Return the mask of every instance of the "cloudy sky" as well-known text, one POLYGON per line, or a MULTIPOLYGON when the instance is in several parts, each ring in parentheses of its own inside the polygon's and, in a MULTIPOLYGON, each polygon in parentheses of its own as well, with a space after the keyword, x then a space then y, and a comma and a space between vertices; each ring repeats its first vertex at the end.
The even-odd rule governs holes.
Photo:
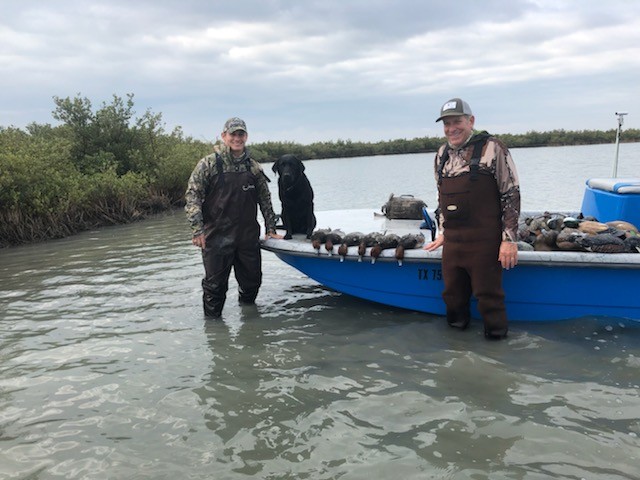
POLYGON ((240 115, 247 121, 251 142, 290 141, 302 143, 337 140, 372 141, 442 135, 440 124, 434 122, 440 107, 449 98, 459 96, 467 100, 476 114, 476 126, 494 133, 522 133, 528 131, 606 129, 616 128, 616 111, 628 111, 624 128, 640 128, 640 0, 459 0, 455 2, 428 0, 207 0, 0 0, 0 126, 24 128, 29 122, 57 124, 52 117, 53 97, 87 97, 95 107, 132 92, 138 116, 148 109, 163 116, 167 132, 180 125, 187 136, 214 141, 227 117, 240 115))

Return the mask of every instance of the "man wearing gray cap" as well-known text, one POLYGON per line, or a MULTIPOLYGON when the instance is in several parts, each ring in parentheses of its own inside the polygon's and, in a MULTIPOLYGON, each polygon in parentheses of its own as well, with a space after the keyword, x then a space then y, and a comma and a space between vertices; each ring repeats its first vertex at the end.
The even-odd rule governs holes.
POLYGON ((506 146, 488 133, 474 131, 475 119, 468 103, 458 97, 443 103, 437 122, 442 120, 447 143, 440 147, 435 157, 434 168, 439 194, 438 218, 439 236, 423 248, 429 252, 443 246, 442 261, 444 288, 442 295, 446 305, 446 314, 449 325, 464 330, 470 323, 470 298, 472 294, 477 298, 479 311, 483 319, 485 336, 490 339, 499 339, 507 336, 508 326, 502 283, 502 268, 509 269, 517 265, 517 233, 520 210, 520 195, 519 182, 514 162, 506 146))
POLYGON ((221 316, 228 288, 228 281, 232 267, 238 283, 240 304, 254 304, 262 279, 259 239, 260 227, 257 221, 257 208, 259 204, 265 223, 266 237, 283 238, 276 233, 276 220, 267 183, 269 180, 258 163, 250 157, 246 144, 248 137, 246 124, 241 118, 233 117, 224 124, 222 135, 223 145, 216 145, 213 153, 200 160, 191 174, 185 196, 185 210, 192 229, 192 243, 202 249, 205 277, 202 281, 204 312, 206 316, 217 318, 221 316))

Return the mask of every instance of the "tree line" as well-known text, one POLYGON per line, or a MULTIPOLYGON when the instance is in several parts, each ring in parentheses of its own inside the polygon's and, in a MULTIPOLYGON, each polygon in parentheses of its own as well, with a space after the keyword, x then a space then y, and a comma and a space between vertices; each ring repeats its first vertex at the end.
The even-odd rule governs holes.
MULTIPOLYGON (((4 247, 65 236, 96 227, 128 222, 181 205, 188 177, 199 159, 212 152, 213 143, 197 140, 185 135, 179 127, 170 132, 165 131, 161 115, 148 110, 138 117, 134 110, 134 95, 129 93, 125 98, 114 95, 111 102, 94 109, 90 100, 80 96, 64 98, 54 97, 55 108, 52 115, 59 125, 33 123, 24 128, 0 127, 0 247, 4 247)), ((350 140, 319 142, 304 145, 291 142, 263 142, 249 145, 253 156, 258 162, 271 162, 286 153, 293 153, 303 160, 314 159, 433 152, 445 141, 441 136, 373 142, 354 142, 350 140)), ((615 131, 575 131, 556 130, 549 132, 529 132, 520 135, 506 134, 498 135, 510 148, 608 143, 615 142, 615 131)), ((629 129, 624 132, 624 142, 640 142, 640 130, 629 129)))

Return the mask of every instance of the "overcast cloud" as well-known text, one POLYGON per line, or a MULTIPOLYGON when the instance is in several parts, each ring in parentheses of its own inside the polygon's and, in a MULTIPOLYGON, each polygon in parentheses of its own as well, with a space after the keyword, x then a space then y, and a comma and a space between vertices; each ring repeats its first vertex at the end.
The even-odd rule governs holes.
POLYGON ((494 133, 520 133, 532 130, 615 129, 615 111, 628 111, 624 128, 640 128, 640 2, 633 0, 464 0, 453 2, 426 0, 254 0, 250 1, 76 0, 0 0, 0 126, 24 127, 31 122, 52 124, 53 97, 87 96, 96 108, 116 95, 134 94, 136 113, 162 113, 167 132, 180 125, 186 134, 206 141, 215 139, 227 117, 240 116, 247 120, 251 141, 291 141, 304 143, 345 139, 369 141, 442 135, 440 124, 433 123, 443 102, 456 95, 468 100, 476 116, 476 126, 494 133))

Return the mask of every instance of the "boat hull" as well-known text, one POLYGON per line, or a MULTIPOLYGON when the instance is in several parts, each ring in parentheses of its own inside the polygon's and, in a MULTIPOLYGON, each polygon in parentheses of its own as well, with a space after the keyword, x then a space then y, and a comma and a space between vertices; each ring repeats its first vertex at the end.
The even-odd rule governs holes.
MULTIPOLYGON (((553 321, 585 316, 601 315, 640 320, 640 303, 629 289, 640 280, 640 271, 627 268, 609 268, 532 265, 522 264, 504 273, 503 281, 508 319, 515 321, 553 321)), ((274 252, 281 260, 323 285, 336 291, 386 305, 438 315, 445 315, 445 306, 441 296, 443 288, 441 264, 439 260, 419 262, 415 261, 404 261, 401 266, 396 260, 379 259, 374 263, 366 256, 362 261, 352 258, 346 258, 342 261, 336 256, 330 259, 323 255, 313 257, 281 252, 274 252)), ((472 303, 472 316, 479 318, 475 298, 472 303)))
MULTIPOLYGON (((519 252, 519 263, 514 269, 504 270, 503 280, 508 318, 513 321, 545 322, 587 316, 608 316, 640 321, 640 296, 636 292, 640 279, 640 254, 603 254, 584 252, 524 252, 519 252)), ((393 250, 384 250, 380 258, 373 260, 369 251, 362 257, 358 256, 357 247, 351 247, 344 257, 321 250, 315 252, 309 240, 300 237, 292 240, 265 240, 262 245, 263 249, 273 252, 280 259, 322 285, 339 292, 386 305, 438 315, 445 315, 445 306, 441 296, 443 287, 440 251, 427 252, 420 248, 406 251, 402 263, 395 259, 393 250)), ((382 232, 396 227, 398 222, 383 221, 385 225, 375 225, 370 227, 382 232)), ((472 316, 479 318, 475 299, 472 299, 472 316)), ((351 221, 357 216, 353 213, 345 212, 351 221)), ((400 225, 400 230, 406 231, 406 225, 400 225)))

